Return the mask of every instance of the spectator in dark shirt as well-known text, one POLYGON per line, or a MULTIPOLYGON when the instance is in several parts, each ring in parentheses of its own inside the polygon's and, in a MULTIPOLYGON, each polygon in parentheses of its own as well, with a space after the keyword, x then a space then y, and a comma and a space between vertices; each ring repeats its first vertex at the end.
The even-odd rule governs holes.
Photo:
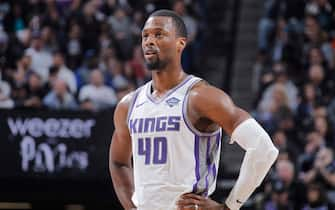
POLYGON ((314 119, 314 129, 319 132, 323 139, 324 139, 327 146, 332 146, 334 141, 334 136, 332 130, 329 126, 328 120, 326 117, 322 116, 315 116, 314 119))
POLYGON ((272 183, 272 188, 271 199, 267 202, 266 202, 264 206, 264 210, 294 210, 292 203, 293 202, 289 200, 289 194, 288 189, 287 189, 282 181, 277 180, 272 183))
POLYGON ((295 171, 294 164, 289 160, 281 159, 283 160, 277 160, 275 167, 275 169, 271 175, 269 182, 265 186, 266 191, 270 196, 264 204, 264 208, 270 210, 280 210, 293 209, 291 210, 301 209, 306 200, 304 191, 305 191, 304 185, 300 182, 295 179, 295 171))
POLYGON ((288 198, 292 203, 294 208, 292 209, 300 209, 304 203, 306 199, 305 194, 305 189, 304 185, 300 181, 295 179, 295 170, 294 165, 291 161, 287 160, 281 160, 283 161, 278 161, 276 164, 276 174, 277 176, 275 180, 279 180, 283 182, 284 186, 288 191, 288 198))
POLYGON ((306 172, 305 173, 304 172, 302 177, 305 183, 320 182, 328 189, 333 189, 335 185, 335 164, 333 152, 331 149, 324 147, 319 150, 316 155, 314 159, 312 167, 306 172))
POLYGON ((44 97, 47 91, 47 90, 43 84, 42 80, 38 74, 34 72, 31 72, 29 76, 27 84, 25 86, 26 92, 26 96, 23 101, 22 105, 25 107, 37 108, 41 108, 42 106, 42 100, 44 97))
POLYGON ((82 42, 82 34, 81 29, 79 24, 75 23, 72 23, 70 27, 69 31, 67 34, 66 42, 62 45, 66 45, 64 46, 63 47, 66 55, 66 59, 69 66, 69 68, 74 69, 78 68, 82 60, 83 49, 82 42))
POLYGON ((314 107, 316 106, 317 99, 316 90, 313 84, 311 83, 306 83, 301 89, 300 98, 300 102, 297 109, 296 116, 295 115, 298 128, 300 131, 305 132, 309 130, 312 126, 313 122, 314 107))
POLYGON ((115 38, 119 46, 119 48, 121 52, 122 58, 127 59, 131 58, 133 43, 133 38, 131 29, 132 23, 129 17, 127 16, 125 11, 121 8, 117 8, 113 14, 108 18, 108 22, 110 25, 112 31, 111 31, 115 36, 115 38))
POLYGON ((95 15, 96 9, 93 4, 92 1, 87 1, 84 6, 82 13, 78 19, 78 20, 80 27, 85 34, 83 37, 82 41, 83 49, 84 53, 89 50, 93 50, 96 54, 99 51, 98 46, 95 41, 91 41, 94 40, 98 40, 98 39, 100 32, 100 22, 96 17, 95 15))
POLYGON ((307 202, 304 206, 302 210, 330 210, 332 209, 328 204, 326 195, 325 190, 322 186, 321 184, 316 183, 312 183, 307 186, 307 202))
POLYGON ((26 28, 28 24, 28 18, 27 20, 28 11, 25 10, 26 7, 27 9, 27 2, 25 1, 17 1, 15 2, 13 1, 12 9, 10 10, 4 18, 4 28, 5 28, 7 32, 18 32, 26 28))
POLYGON ((322 65, 324 68, 329 69, 330 67, 328 63, 325 59, 323 53, 319 47, 311 47, 308 52, 306 63, 305 69, 306 68, 307 70, 310 66, 315 65, 322 65))
POLYGON ((196 40, 198 32, 198 26, 196 20, 191 16, 187 13, 187 9, 185 6, 185 2, 182 0, 176 0, 173 5, 172 7, 175 12, 182 18, 186 26, 188 43, 186 47, 183 52, 182 59, 182 65, 186 72, 191 72, 194 68, 194 61, 196 58, 194 57, 196 53, 197 47, 197 42, 196 40))
POLYGON ((335 62, 334 57, 334 53, 329 42, 327 40, 327 34, 324 33, 320 27, 320 25, 316 17, 314 16, 306 16, 305 21, 305 25, 304 34, 306 38, 306 40, 304 44, 304 49, 307 54, 308 49, 313 46, 319 46, 322 52, 330 67, 330 68, 334 68, 335 62))

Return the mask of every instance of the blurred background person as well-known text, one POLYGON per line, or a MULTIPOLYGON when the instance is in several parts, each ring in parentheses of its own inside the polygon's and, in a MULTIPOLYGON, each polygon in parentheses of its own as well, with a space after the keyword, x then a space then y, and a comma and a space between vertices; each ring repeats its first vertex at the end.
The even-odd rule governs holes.
POLYGON ((301 209, 304 210, 328 210, 333 209, 328 203, 325 191, 321 184, 313 183, 312 183, 307 186, 307 201, 306 205, 301 209))
POLYGON ((90 77, 90 83, 84 86, 80 89, 79 95, 79 99, 80 103, 85 103, 85 107, 89 106, 86 103, 92 103, 91 108, 92 106, 93 110, 98 110, 110 108, 114 106, 117 102, 117 98, 114 90, 104 84, 104 80, 102 72, 98 69, 96 69, 91 72, 90 77))
POLYGON ((10 94, 11 88, 9 84, 7 82, 0 79, 0 108, 4 108, 9 109, 14 107, 14 101, 10 98, 10 94))
POLYGON ((49 68, 52 64, 52 54, 44 48, 44 43, 41 37, 41 33, 38 31, 34 31, 32 34, 32 39, 31 46, 26 51, 26 55, 30 56, 31 58, 31 69, 40 75, 44 83, 47 79, 49 74, 49 68))
POLYGON ((64 80, 58 79, 56 79, 52 85, 52 89, 51 90, 43 99, 43 104, 47 107, 51 109, 57 110, 68 109, 73 110, 77 108, 77 104, 73 95, 69 92, 67 84, 64 80))

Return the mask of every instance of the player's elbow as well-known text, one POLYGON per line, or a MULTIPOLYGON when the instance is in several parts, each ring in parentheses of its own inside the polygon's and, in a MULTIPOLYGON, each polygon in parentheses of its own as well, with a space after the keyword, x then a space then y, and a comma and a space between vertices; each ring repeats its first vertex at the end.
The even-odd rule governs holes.
MULTIPOLYGON (((256 187, 260 185, 264 177, 268 172, 278 157, 279 151, 273 144, 270 138, 269 138, 268 135, 261 137, 260 136, 261 140, 259 146, 251 152, 253 157, 255 160, 254 166, 254 170, 260 172, 262 178, 257 178, 256 185, 256 187)), ((249 152, 248 150, 247 153, 249 152)))
POLYGON ((266 157, 268 160, 269 167, 271 168, 271 167, 277 159, 279 154, 279 150, 273 145, 266 151, 267 156, 266 154, 266 157))
POLYGON ((277 159, 279 154, 279 151, 273 144, 272 147, 269 151, 270 157, 272 161, 273 159, 273 162, 277 159))
POLYGON ((110 151, 109 158, 109 169, 112 176, 112 173, 120 169, 123 169, 121 168, 127 166, 127 164, 122 161, 118 160, 120 159, 116 157, 116 155, 111 152, 110 151))
POLYGON ((112 175, 116 168, 117 168, 115 163, 110 157, 109 164, 109 169, 110 175, 112 175))
POLYGON ((265 154, 265 160, 267 160, 268 164, 272 165, 274 163, 277 158, 279 154, 279 150, 276 148, 272 142, 271 138, 266 134, 264 135, 262 135, 260 143, 258 149, 261 153, 265 154))
POLYGON ((129 163, 125 163, 112 159, 110 162, 110 170, 115 170, 126 167, 126 168, 130 168, 130 164, 129 163))
POLYGON ((110 175, 112 178, 113 180, 113 177, 121 172, 123 167, 124 167, 124 164, 121 164, 117 162, 112 160, 112 161, 109 162, 109 169, 110 175))

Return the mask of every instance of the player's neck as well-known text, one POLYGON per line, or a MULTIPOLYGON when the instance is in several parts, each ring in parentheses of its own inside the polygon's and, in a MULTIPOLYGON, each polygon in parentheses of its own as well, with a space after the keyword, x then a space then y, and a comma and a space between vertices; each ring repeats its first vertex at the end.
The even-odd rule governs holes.
POLYGON ((166 91, 171 89, 177 85, 184 80, 187 75, 186 74, 180 67, 180 69, 172 71, 160 71, 154 72, 152 73, 153 85, 153 89, 158 93, 165 93, 166 91))

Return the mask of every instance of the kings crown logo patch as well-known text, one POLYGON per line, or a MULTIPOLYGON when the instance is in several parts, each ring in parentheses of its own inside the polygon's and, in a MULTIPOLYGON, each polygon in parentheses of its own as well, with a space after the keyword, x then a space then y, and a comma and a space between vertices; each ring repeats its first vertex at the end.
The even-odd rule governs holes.
POLYGON ((170 106, 168 107, 172 107, 178 104, 180 101, 178 98, 173 97, 168 99, 167 98, 166 103, 170 106))

